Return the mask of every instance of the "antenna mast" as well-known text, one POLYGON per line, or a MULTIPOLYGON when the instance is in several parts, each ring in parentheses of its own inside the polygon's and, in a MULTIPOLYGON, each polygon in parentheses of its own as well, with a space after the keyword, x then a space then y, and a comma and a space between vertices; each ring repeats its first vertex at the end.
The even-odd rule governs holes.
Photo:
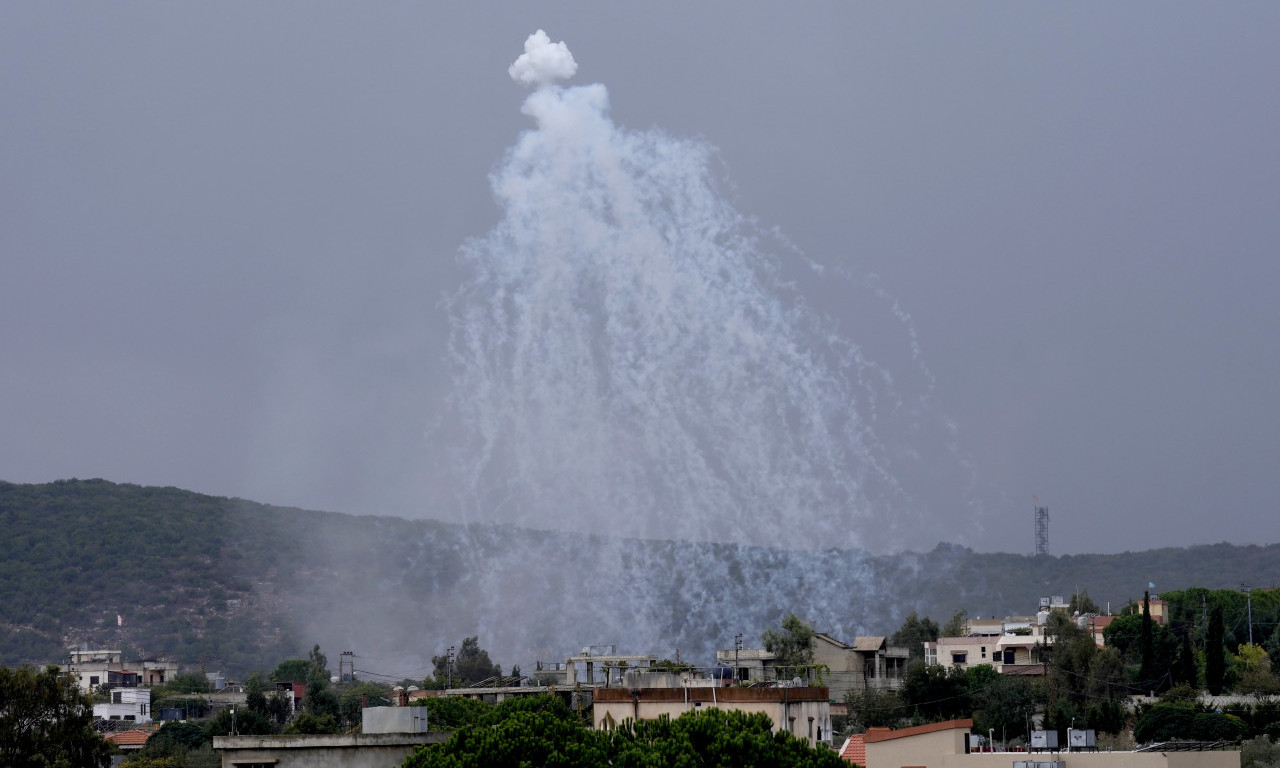
POLYGON ((1049 510, 1047 506, 1039 506, 1037 497, 1032 497, 1035 504, 1035 555, 1037 560, 1045 558, 1049 555, 1048 527, 1049 521, 1049 510))

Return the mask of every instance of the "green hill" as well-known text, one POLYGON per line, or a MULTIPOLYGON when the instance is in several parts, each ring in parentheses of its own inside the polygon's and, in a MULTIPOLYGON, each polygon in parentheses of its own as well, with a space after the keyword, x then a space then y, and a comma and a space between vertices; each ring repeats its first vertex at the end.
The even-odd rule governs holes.
POLYGON ((585 644, 612 643, 629 650, 707 660, 741 631, 750 642, 790 609, 837 636, 891 633, 910 609, 944 620, 957 607, 972 616, 1032 612, 1040 595, 1069 595, 1077 585, 1117 609, 1153 580, 1163 591, 1187 587, 1232 588, 1244 581, 1263 587, 1280 584, 1280 546, 1235 546, 1226 544, 1130 553, 1049 558, 1035 567, 1028 556, 978 553, 945 544, 928 553, 883 555, 846 551, 799 552, 709 543, 625 541, 558 533, 304 511, 165 488, 70 480, 44 484, 0 485, 0 664, 58 661, 68 645, 122 646, 129 655, 165 655, 188 665, 238 674, 304 653, 317 641, 331 653, 352 649, 366 675, 422 677, 432 655, 474 633, 504 666, 561 659, 585 644))

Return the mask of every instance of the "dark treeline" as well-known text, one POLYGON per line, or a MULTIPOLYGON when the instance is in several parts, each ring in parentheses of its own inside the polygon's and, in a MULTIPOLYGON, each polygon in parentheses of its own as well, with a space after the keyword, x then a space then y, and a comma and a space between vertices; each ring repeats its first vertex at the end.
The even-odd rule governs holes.
MULTIPOLYGON (((911 612, 945 618, 961 607, 973 616, 1032 613, 1040 595, 1070 595, 1077 584, 1118 613, 1154 581, 1173 602, 1174 626, 1195 619, 1198 634, 1205 630, 1199 598, 1191 586, 1230 591, 1244 581, 1263 588, 1280 584, 1280 545, 1238 546, 1223 544, 1119 554, 1051 557, 1036 563, 1030 556, 980 553, 949 544, 927 552, 883 555, 846 551, 794 552, 706 543, 644 541, 608 548, 588 536, 280 508, 168 488, 72 480, 43 484, 0 484, 0 664, 55 662, 65 655, 64 641, 122 648, 128 656, 167 656, 191 667, 243 675, 307 651, 312 640, 377 658, 412 651, 425 665, 458 637, 482 632, 504 660, 549 659, 587 643, 605 641, 641 651, 706 660, 738 632, 756 637, 788 610, 808 617, 820 632, 890 634, 911 612)), ((1225 632, 1232 650, 1247 638, 1242 593, 1222 604, 1225 632)), ((1277 613, 1254 592, 1254 631, 1270 636, 1277 613)), ((382 672, 373 659, 357 659, 362 668, 382 672)))

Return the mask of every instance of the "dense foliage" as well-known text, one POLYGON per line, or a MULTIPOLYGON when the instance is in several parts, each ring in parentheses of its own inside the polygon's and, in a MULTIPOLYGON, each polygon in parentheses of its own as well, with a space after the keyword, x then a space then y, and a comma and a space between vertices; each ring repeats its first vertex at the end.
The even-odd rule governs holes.
POLYGON ((469 725, 486 721, 490 717, 494 707, 482 701, 459 696, 416 698, 410 704, 428 709, 427 722, 429 730, 450 731, 469 725))
POLYGON ((424 688, 467 687, 491 677, 501 675, 500 665, 493 663, 487 651, 479 647, 478 636, 465 637, 452 659, 448 652, 432 658, 434 677, 424 680, 424 688))
POLYGON ((1247 727, 1243 720, 1235 715, 1208 711, 1189 703, 1167 703, 1161 702, 1145 708, 1137 718, 1134 728, 1134 739, 1140 743, 1176 740, 1231 741, 1239 740, 1246 735, 1247 727))
POLYGON ((91 729, 92 705, 89 699, 82 695, 72 679, 62 675, 55 665, 41 672, 29 667, 14 669, 0 667, 0 764, 6 768, 100 768, 109 764, 109 745, 91 729))
POLYGON ((924 660, 924 643, 936 641, 940 635, 940 628, 938 624, 926 615, 922 620, 913 610, 889 639, 888 645, 892 647, 908 648, 911 660, 924 660))
POLYGON ((814 630, 793 613, 788 613, 782 620, 780 629, 767 629, 762 637, 764 648, 775 656, 775 663, 780 669, 801 670, 812 664, 814 651, 813 646, 814 630))
POLYGON ((491 709, 487 717, 458 729, 444 746, 420 747, 404 764, 405 768, 504 768, 518 765, 563 768, 611 766, 617 767, 714 765, 729 768, 756 766, 842 768, 845 764, 834 752, 824 747, 815 748, 786 732, 773 733, 768 716, 711 708, 686 713, 673 720, 665 717, 650 721, 627 722, 613 731, 591 731, 558 699, 550 696, 515 699, 491 709))

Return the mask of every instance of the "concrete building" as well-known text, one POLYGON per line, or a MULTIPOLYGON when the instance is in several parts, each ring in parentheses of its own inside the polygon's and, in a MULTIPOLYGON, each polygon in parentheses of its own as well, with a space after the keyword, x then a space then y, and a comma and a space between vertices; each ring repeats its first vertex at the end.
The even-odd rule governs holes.
POLYGON ((83 692, 90 693, 103 683, 131 687, 161 685, 178 674, 178 662, 152 658, 129 661, 122 660, 121 650, 69 648, 69 660, 65 671, 72 675, 83 692))
POLYGON ((98 703, 93 705, 93 715, 95 719, 129 721, 139 723, 149 723, 152 719, 150 710, 151 694, 150 690, 145 688, 128 687, 113 689, 110 693, 111 699, 110 703, 98 703))
POLYGON ((362 708, 362 733, 367 734, 400 733, 424 733, 428 731, 428 711, 426 707, 416 706, 384 706, 362 708))
POLYGON ((931 665, 965 668, 986 664, 991 665, 1001 672, 1005 672, 1007 667, 1018 667, 1041 664, 1036 648, 1037 644, 1048 645, 1048 639, 1043 637, 1011 635, 999 636, 941 637, 935 642, 925 642, 925 662, 931 665))
POLYGON ((856 754, 861 750, 865 756, 864 768, 901 768, 905 766, 917 766, 921 768, 1011 768, 1024 763, 1053 765, 1057 768, 1240 768, 1240 751, 1168 752, 1065 752, 1043 753, 1007 752, 970 752, 972 720, 965 719, 895 730, 874 727, 863 734, 861 749, 847 741, 841 754, 856 754))
POLYGON ((222 736, 213 737, 213 749, 222 753, 222 768, 386 768, 400 765, 420 745, 445 743, 452 734, 448 732, 324 735, 222 736))
MULTIPOLYGON (((908 648, 890 647, 883 636, 857 636, 851 646, 826 633, 816 632, 813 638, 813 664, 822 667, 821 677, 833 700, 842 700, 849 690, 878 689, 895 690, 901 688, 910 653, 908 648)), ((744 682, 770 682, 789 679, 795 676, 795 670, 777 668, 775 656, 764 649, 723 649, 717 651, 717 662, 735 669, 737 679, 744 682)))
POLYGON ((704 687, 632 689, 622 688, 599 688, 594 691, 593 710, 593 726, 599 730, 611 730, 627 720, 647 720, 666 715, 674 719, 685 712, 708 708, 739 710, 750 713, 761 712, 770 717, 774 732, 787 731, 814 744, 830 744, 831 734, 829 691, 826 687, 784 687, 766 688, 718 687, 713 685, 704 687))

